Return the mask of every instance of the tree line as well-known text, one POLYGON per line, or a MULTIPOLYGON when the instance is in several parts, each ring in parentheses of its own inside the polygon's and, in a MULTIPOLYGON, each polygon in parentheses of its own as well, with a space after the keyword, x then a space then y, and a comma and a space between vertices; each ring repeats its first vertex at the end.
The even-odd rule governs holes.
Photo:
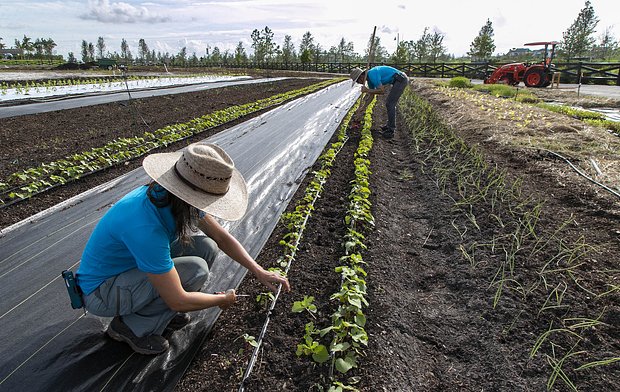
MULTIPOLYGON (((613 35, 610 27, 606 27, 597 39, 594 35, 599 21, 590 0, 586 0, 584 6, 580 11, 577 17, 563 33, 560 43, 557 48, 557 56, 567 62, 574 60, 611 60, 620 58, 620 53, 618 41, 613 35)), ((486 23, 482 27, 478 35, 471 44, 468 54, 472 60, 482 61, 491 59, 495 49, 494 38, 494 31, 491 20, 487 19, 486 23)))
MULTIPOLYGON (((102 58, 113 58, 121 63, 144 64, 166 64, 180 66, 194 66, 212 63, 230 63, 243 64, 248 62, 315 63, 333 62, 338 63, 365 62, 368 58, 371 38, 362 54, 356 52, 353 43, 342 37, 337 45, 326 48, 317 41, 310 31, 304 33, 298 46, 294 44, 292 35, 285 35, 281 43, 276 42, 273 30, 266 26, 262 29, 254 29, 250 35, 252 52, 250 55, 243 42, 239 41, 234 50, 222 50, 217 46, 206 46, 201 56, 195 53, 189 54, 186 47, 181 48, 178 53, 160 52, 150 49, 146 41, 140 37, 136 53, 132 52, 126 39, 122 38, 119 52, 107 50, 108 46, 103 37, 98 37, 96 44, 82 40, 79 60, 85 63, 92 62, 102 58)), ((558 49, 558 55, 566 61, 589 59, 609 60, 620 57, 618 42, 611 32, 611 28, 607 27, 597 39, 593 36, 599 21, 590 0, 586 0, 577 17, 564 33, 558 49)), ((380 37, 376 36, 373 46, 373 61, 379 63, 427 63, 463 61, 450 54, 444 44, 445 34, 439 30, 425 27, 418 39, 406 41, 397 41, 397 47, 393 53, 389 53, 382 44, 380 37)), ((471 43, 467 56, 472 61, 506 60, 500 55, 493 57, 496 47, 494 41, 494 29, 491 20, 487 20, 471 43)), ((45 56, 51 59, 56 43, 50 38, 33 40, 25 35, 22 40, 15 39, 15 48, 23 50, 23 58, 41 59, 45 56)), ((72 51, 68 55, 68 62, 78 62, 76 55, 72 51)), ((5 47, 0 37, 0 50, 5 47)))
MULTIPOLYGON (((18 49, 22 51, 24 58, 32 58, 42 60, 46 58, 51 62, 54 57, 53 52, 54 49, 57 45, 52 38, 37 38, 33 41, 31 38, 24 35, 22 39, 15 39, 14 44, 14 49, 18 49)), ((2 42, 2 38, 0 38, 0 49, 5 49, 6 47, 2 42)))

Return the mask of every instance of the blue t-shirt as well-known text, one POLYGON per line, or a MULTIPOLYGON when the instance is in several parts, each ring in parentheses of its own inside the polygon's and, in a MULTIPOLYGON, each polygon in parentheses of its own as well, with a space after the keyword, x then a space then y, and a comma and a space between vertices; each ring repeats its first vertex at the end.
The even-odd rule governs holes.
POLYGON ((377 66, 372 68, 368 72, 367 77, 368 87, 371 89, 375 89, 382 85, 394 84, 394 76, 397 74, 401 74, 401 71, 389 66, 377 66))
MULTIPOLYGON (((129 270, 136 268, 144 272, 155 274, 161 274, 170 271, 174 265, 170 251, 170 245, 176 238, 176 227, 170 206, 160 207, 155 206, 149 199, 147 192, 148 186, 141 186, 126 195, 109 209, 96 226, 83 252, 81 262, 77 272, 78 282, 85 295, 90 294, 107 279, 129 270)), ((153 196, 159 198, 167 196, 166 191, 157 185, 153 196)))

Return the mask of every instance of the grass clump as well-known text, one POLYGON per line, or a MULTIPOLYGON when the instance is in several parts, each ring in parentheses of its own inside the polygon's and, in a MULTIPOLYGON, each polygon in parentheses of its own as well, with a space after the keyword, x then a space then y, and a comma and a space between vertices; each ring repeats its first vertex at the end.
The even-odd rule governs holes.
POLYGON ((480 84, 482 85, 477 85, 473 88, 478 91, 486 92, 497 97, 510 98, 517 96, 517 89, 508 85, 502 84, 480 84))
POLYGON ((469 88, 473 87, 473 86, 469 79, 468 79, 464 77, 455 77, 450 80, 449 84, 449 87, 458 88, 469 88))
POLYGON ((505 84, 483 84, 474 86, 474 90, 486 92, 496 97, 507 98, 514 98, 520 102, 531 103, 535 103, 539 101, 537 97, 531 93, 505 84))

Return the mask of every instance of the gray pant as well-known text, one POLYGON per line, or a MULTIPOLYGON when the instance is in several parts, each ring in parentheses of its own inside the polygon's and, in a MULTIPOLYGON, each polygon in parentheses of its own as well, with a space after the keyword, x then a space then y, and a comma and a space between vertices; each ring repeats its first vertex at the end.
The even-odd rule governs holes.
POLYGON ((388 132, 394 132, 396 125, 396 107, 397 103, 405 88, 408 84, 408 77, 403 73, 401 74, 396 74, 394 77, 394 82, 386 100, 386 105, 388 118, 388 122, 386 126, 388 132))
MULTIPOLYGON (((153 334, 161 335, 173 316, 177 313, 169 308, 152 285, 145 273, 137 269, 132 269, 104 281, 95 291, 84 297, 85 307, 89 312, 98 316, 107 317, 122 316, 122 321, 139 337, 153 334)), ((207 236, 194 236, 192 245, 183 247, 177 240, 171 245, 171 255, 183 286, 186 291, 199 291, 208 279, 210 269, 218 250, 216 243, 207 236)))

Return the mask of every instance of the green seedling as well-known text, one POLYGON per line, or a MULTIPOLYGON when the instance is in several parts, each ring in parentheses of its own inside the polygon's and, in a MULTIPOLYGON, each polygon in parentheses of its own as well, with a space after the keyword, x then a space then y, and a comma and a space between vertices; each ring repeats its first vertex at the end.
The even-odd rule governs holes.
POLYGON ((314 361, 318 363, 322 363, 326 362, 329 358, 329 354, 326 347, 318 342, 314 340, 314 336, 319 334, 319 332, 311 321, 305 325, 305 333, 303 339, 303 343, 298 344, 297 347, 296 354, 298 357, 303 355, 307 356, 311 356, 314 361))
MULTIPOLYGON (((258 343, 255 338, 255 337, 246 333, 236 338, 235 341, 239 339, 243 338, 244 340, 247 345, 255 348, 258 347, 258 343)), ((245 352, 245 348, 241 347, 238 352, 240 356, 241 355, 245 352)))
POLYGON ((275 298, 274 294, 271 292, 261 292, 263 293, 259 293, 256 297, 256 302, 262 307, 266 307, 268 303, 274 300, 275 298))
POLYGON ((291 310, 295 313, 300 313, 306 311, 314 318, 316 318, 315 314, 317 311, 317 307, 313 304, 314 298, 313 296, 304 296, 303 300, 294 302, 291 310))
POLYGON ((330 387, 328 391, 329 392, 342 392, 346 391, 359 392, 359 389, 349 385, 347 385, 337 381, 334 381, 332 385, 330 387))

